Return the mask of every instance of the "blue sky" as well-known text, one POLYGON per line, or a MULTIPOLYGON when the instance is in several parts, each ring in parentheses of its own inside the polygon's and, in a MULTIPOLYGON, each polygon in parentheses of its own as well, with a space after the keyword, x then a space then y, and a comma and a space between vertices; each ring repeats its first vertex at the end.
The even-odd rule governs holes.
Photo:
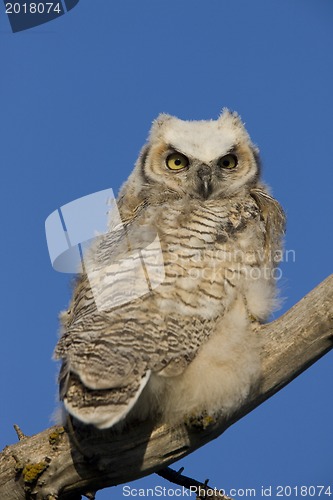
MULTIPOLYGON (((82 0, 72 11, 58 19, 33 29, 13 34, 1 4, 0 9, 0 125, 2 269, 0 393, 0 448, 17 440, 12 425, 17 422, 26 434, 34 434, 50 425, 56 402, 56 365, 51 359, 58 332, 58 312, 66 307, 70 296, 69 276, 53 271, 49 260, 44 233, 44 220, 55 209, 82 196, 112 187, 116 192, 131 170, 152 121, 158 113, 165 112, 187 119, 215 119, 224 106, 240 112, 253 139, 260 147, 264 169, 262 175, 286 210, 288 221, 286 249, 295 251, 295 258, 283 263, 281 286, 285 304, 276 316, 288 309, 332 272, 332 206, 333 156, 332 123, 333 97, 333 3, 329 0, 207 0, 142 0, 82 0)), ((280 392, 232 427, 222 436, 174 466, 184 466, 186 474, 220 488, 256 488, 258 498, 261 486, 331 485, 333 494, 332 390, 333 356, 332 351, 280 392)), ((129 485, 138 488, 171 485, 155 475, 129 485)), ((124 499, 122 485, 97 494, 97 500, 124 499)))

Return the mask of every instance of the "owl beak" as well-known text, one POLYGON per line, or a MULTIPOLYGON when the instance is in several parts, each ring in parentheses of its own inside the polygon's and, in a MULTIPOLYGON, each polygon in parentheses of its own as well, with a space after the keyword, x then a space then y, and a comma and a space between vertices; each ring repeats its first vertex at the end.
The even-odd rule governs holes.
POLYGON ((197 174, 199 178, 199 186, 198 190, 201 196, 205 199, 209 197, 212 192, 212 186, 211 181, 212 175, 211 168, 207 165, 203 165, 198 168, 197 174))

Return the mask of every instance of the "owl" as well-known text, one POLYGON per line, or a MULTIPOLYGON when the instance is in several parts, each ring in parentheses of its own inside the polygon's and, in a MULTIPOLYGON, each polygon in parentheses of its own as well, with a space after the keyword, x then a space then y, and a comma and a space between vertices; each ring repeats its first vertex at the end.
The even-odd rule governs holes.
POLYGON ((116 225, 111 217, 109 232, 96 238, 87 252, 84 272, 78 277, 69 309, 61 314, 62 333, 55 350, 55 358, 62 362, 59 378, 60 397, 67 412, 80 422, 104 429, 130 422, 151 419, 172 425, 205 415, 214 418, 228 416, 238 409, 260 382, 260 344, 253 325, 267 319, 277 305, 276 268, 280 252, 285 223, 283 210, 260 179, 260 162, 258 149, 252 142, 239 116, 225 108, 217 120, 186 121, 161 113, 153 123, 147 143, 143 148, 132 172, 120 191, 117 201, 121 224, 116 225))

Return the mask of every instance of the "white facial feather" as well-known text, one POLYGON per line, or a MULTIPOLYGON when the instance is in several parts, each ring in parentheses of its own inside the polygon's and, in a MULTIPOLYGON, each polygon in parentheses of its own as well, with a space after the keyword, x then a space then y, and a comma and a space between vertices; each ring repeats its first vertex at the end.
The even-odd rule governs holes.
POLYGON ((245 143, 254 148, 249 136, 238 115, 225 109, 221 115, 217 120, 184 121, 166 114, 162 114, 155 120, 149 138, 151 142, 162 139, 179 152, 197 159, 204 163, 208 163, 226 154, 235 146, 240 143, 245 143))

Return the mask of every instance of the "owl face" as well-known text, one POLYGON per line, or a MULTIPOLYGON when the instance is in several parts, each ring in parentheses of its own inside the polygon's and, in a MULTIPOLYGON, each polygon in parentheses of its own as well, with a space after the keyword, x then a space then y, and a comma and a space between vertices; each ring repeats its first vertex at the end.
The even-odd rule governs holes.
POLYGON ((168 115, 160 115, 154 123, 150 133, 149 142, 137 166, 140 170, 144 184, 151 190, 154 186, 183 195, 204 200, 231 196, 255 185, 259 176, 258 151, 252 143, 238 115, 225 110, 217 121, 184 121, 168 115))

